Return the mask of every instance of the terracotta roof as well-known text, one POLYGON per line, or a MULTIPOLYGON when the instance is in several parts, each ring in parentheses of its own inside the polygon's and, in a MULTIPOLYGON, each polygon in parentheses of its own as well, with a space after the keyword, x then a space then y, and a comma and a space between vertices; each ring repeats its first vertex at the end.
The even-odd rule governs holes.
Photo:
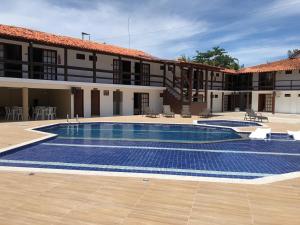
POLYGON ((238 71, 233 69, 223 68, 222 67, 221 72, 223 72, 229 74, 238 74, 238 71))
POLYGON ((76 38, 69 37, 65 36, 61 36, 52 34, 19 27, 4 25, 0 25, 0 36, 16 38, 27 41, 38 42, 55 45, 76 48, 84 50, 95 51, 125 56, 135 57, 148 60, 157 60, 159 59, 149 54, 142 51, 114 46, 115 45, 104 44, 91 41, 83 40, 76 38))
POLYGON ((249 67, 239 70, 239 73, 246 73, 265 72, 280 71, 291 70, 300 69, 300 58, 294 58, 292 59, 287 59, 273 62, 265 64, 257 65, 258 66, 249 67))

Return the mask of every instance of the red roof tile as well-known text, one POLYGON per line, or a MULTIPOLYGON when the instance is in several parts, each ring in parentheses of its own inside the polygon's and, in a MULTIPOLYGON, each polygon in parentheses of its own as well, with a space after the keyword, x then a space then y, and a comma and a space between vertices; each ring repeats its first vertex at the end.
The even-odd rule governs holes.
POLYGON ((104 44, 91 41, 83 40, 76 38, 69 37, 65 36, 61 36, 43 32, 33 30, 19 27, 4 25, 0 25, 0 36, 10 37, 17 38, 28 41, 36 42, 40 42, 49 44, 82 49, 82 50, 95 51, 111 54, 126 56, 135 57, 148 60, 157 60, 159 59, 151 55, 142 51, 114 46, 115 45, 104 44))
POLYGON ((255 66, 249 67, 239 70, 239 73, 246 73, 265 72, 280 71, 291 70, 300 69, 300 58, 293 58, 291 59, 287 59, 259 65, 255 66))
POLYGON ((233 69, 223 68, 222 67, 221 72, 223 72, 229 74, 238 74, 238 71, 233 69))

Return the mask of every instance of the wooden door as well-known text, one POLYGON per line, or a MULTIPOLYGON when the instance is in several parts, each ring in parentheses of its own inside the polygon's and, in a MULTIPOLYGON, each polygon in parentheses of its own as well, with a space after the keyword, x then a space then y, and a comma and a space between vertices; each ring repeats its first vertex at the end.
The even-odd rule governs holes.
POLYGON ((266 98, 265 94, 259 94, 258 105, 258 111, 264 111, 265 109, 265 102, 266 98))
POLYGON ((81 89, 76 89, 74 93, 74 116, 75 118, 77 114, 79 118, 84 116, 83 109, 83 103, 84 105, 83 98, 83 90, 81 89))
POLYGON ((98 90, 91 90, 91 115, 94 116, 100 116, 100 91, 98 90))

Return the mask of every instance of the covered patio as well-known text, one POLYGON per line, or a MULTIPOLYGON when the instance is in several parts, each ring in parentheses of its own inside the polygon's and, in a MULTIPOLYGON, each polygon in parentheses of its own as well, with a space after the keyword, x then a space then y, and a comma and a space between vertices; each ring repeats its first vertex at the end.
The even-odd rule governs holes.
POLYGON ((70 90, 66 89, 46 89, 42 88, 14 87, 0 87, 0 120, 8 120, 12 121, 25 120, 32 120, 66 118, 67 114, 71 115, 71 94, 70 90))

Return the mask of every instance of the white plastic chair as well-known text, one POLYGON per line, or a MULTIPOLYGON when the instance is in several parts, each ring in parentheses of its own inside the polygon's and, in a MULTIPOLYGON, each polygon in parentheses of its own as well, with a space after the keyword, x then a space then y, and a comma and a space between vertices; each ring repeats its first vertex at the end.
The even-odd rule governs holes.
POLYGON ((56 119, 57 115, 56 113, 57 109, 57 107, 52 107, 53 119, 56 119))
POLYGON ((5 119, 8 120, 11 118, 12 120, 12 113, 11 108, 6 106, 5 109, 5 119))
POLYGON ((23 108, 21 107, 17 107, 16 113, 15 117, 16 115, 16 120, 23 120, 23 108))

